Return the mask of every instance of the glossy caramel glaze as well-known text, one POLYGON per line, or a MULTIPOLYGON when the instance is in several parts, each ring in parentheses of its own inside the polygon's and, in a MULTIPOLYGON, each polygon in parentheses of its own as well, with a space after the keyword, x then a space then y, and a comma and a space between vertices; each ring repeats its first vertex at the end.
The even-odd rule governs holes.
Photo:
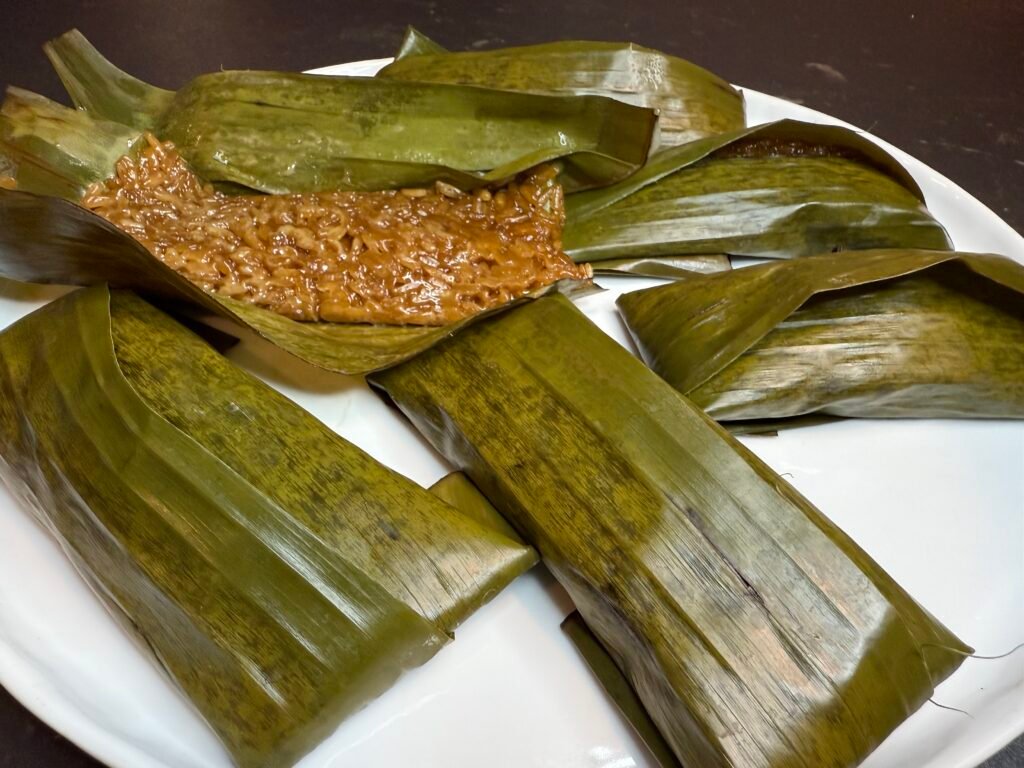
POLYGON ((201 182, 171 145, 147 135, 148 143, 137 156, 120 158, 113 178, 89 187, 80 203, 136 238, 159 259, 205 290, 261 306, 296 320, 398 324, 444 325, 506 302, 563 278, 587 279, 591 273, 589 266, 575 264, 562 252, 563 196, 553 168, 542 167, 501 189, 466 193, 439 181, 433 189, 279 195, 226 195, 201 182))

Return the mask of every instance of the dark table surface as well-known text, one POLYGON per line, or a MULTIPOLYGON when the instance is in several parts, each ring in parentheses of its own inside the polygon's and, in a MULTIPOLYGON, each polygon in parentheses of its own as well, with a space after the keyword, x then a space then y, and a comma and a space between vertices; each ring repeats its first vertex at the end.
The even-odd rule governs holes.
MULTIPOLYGON (((452 48, 481 48, 568 38, 631 40, 689 58, 734 82, 795 101, 854 123, 903 148, 965 188, 1021 232, 1024 225, 1024 0, 835 0, 766 2, 762 0, 591 0, 569 3, 548 0, 421 2, 413 0, 320 0, 316 2, 201 0, 110 2, 50 0, 44 3, 5 3, 0 24, 0 80, 62 99, 60 84, 40 51, 42 42, 74 26, 124 70, 155 84, 173 88, 197 73, 225 68, 301 70, 340 62, 391 55, 409 23, 452 48)), ((93 768, 100 765, 47 728, 0 688, 0 766, 93 768)), ((1024 741, 1019 741, 984 767, 1005 768, 1024 766, 1024 741)))

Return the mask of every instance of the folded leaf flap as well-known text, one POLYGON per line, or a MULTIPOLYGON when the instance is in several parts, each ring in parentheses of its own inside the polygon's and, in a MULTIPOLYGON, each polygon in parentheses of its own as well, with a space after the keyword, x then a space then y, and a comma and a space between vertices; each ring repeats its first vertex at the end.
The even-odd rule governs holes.
POLYGON ((720 254, 709 254, 675 257, 670 256, 654 258, 642 257, 630 257, 618 259, 603 259, 593 264, 595 274, 619 274, 643 277, 654 277, 670 279, 684 278, 693 273, 713 273, 731 269, 731 262, 728 256, 720 254))
POLYGON ((690 142, 652 157, 642 169, 623 181, 605 188, 577 193, 567 200, 567 208, 572 215, 581 218, 607 207, 651 184, 700 161, 743 140, 798 141, 821 146, 854 150, 867 162, 895 179, 923 203, 925 199, 922 191, 911 175, 897 160, 875 143, 853 130, 838 126, 804 122, 793 119, 783 119, 774 122, 748 127, 690 142))
POLYGON ((116 287, 131 287, 155 295, 192 302, 216 312, 217 300, 180 276, 149 253, 141 244, 106 220, 67 200, 15 190, 0 190, 0 276, 18 281, 72 285, 110 284, 116 287))
POLYGON ((706 382, 747 351, 815 295, 890 280, 952 262, 960 263, 975 273, 1012 290, 1024 293, 1024 267, 1007 258, 996 255, 935 251, 885 249, 808 257, 797 262, 779 261, 711 275, 694 274, 677 283, 624 294, 616 301, 646 363, 680 392, 687 393, 706 382))
POLYGON ((750 436, 773 437, 778 436, 779 431, 828 424, 843 420, 842 417, 814 413, 790 418, 771 418, 736 421, 727 421, 720 423, 732 436, 750 436))
POLYGON ((706 768, 852 768, 928 698, 937 684, 961 664, 968 649, 918 605, 857 546, 771 470, 562 298, 545 298, 476 327, 414 359, 370 378, 407 414, 430 442, 469 477, 538 549, 604 647, 618 663, 681 763, 706 768))
POLYGON ((624 102, 658 110, 661 145, 675 145, 705 136, 734 130, 744 125, 744 107, 742 94, 719 77, 688 61, 631 43, 588 41, 562 41, 517 47, 456 52, 447 51, 410 28, 394 62, 380 70, 378 77, 420 82, 453 83, 525 92, 607 96, 624 102))
POLYGON ((641 170, 615 185, 568 195, 564 249, 577 261, 595 262, 610 258, 715 253, 774 258, 812 255, 822 251, 889 247, 950 248, 948 234, 924 207, 920 188, 896 160, 867 139, 845 128, 785 120, 683 144, 653 155, 641 170))
POLYGON ((519 534, 500 514, 465 474, 461 472, 451 472, 429 487, 430 492, 464 514, 487 528, 491 529, 514 541, 521 541, 519 534))
POLYGON ((400 47, 395 56, 395 61, 413 56, 446 52, 445 48, 428 37, 412 26, 408 26, 402 40, 400 47))
POLYGON ((111 175, 119 158, 132 152, 141 138, 140 132, 117 123, 94 120, 87 115, 25 90, 9 86, 0 113, 0 149, 19 163, 19 186, 23 189, 77 200, 88 185, 111 175))
POLYGON ((224 71, 201 75, 173 94, 141 83, 110 64, 75 30, 47 45, 47 51, 74 100, 95 119, 122 122, 175 142, 180 152, 205 180, 275 193, 388 188, 423 185, 439 179, 463 188, 503 183, 538 163, 556 161, 562 166, 562 183, 568 188, 586 188, 622 179, 645 162, 657 121, 656 112, 599 96, 575 97, 521 93, 455 85, 261 71, 224 71))
POLYGON ((75 106, 101 119, 114 121, 141 131, 154 129, 160 117, 169 106, 175 93, 145 83, 125 73, 106 60, 77 29, 73 29, 44 45, 44 51, 56 71, 75 106))
POLYGON ((449 181, 463 187, 503 182, 539 163, 562 160, 562 184, 575 189, 614 181, 631 173, 646 160, 656 118, 655 112, 598 96, 572 97, 520 93, 465 86, 367 78, 250 71, 225 71, 200 76, 179 90, 159 129, 159 137, 173 141, 192 166, 205 180, 237 182, 266 192, 313 191, 340 189, 377 189, 402 184, 427 183, 450 168, 449 181))

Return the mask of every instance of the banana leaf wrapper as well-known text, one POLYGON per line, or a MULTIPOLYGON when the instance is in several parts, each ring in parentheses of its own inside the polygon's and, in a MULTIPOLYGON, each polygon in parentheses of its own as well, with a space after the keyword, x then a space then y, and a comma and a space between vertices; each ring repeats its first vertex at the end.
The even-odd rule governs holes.
POLYGON ((11 158, 0 153, 0 179, 5 180, 5 186, 10 187, 13 183, 17 167, 15 161, 11 158))
POLYGON ((388 687, 403 671, 427 661, 450 637, 455 626, 535 561, 532 551, 468 516, 369 457, 282 396, 228 362, 197 337, 136 296, 96 287, 71 293, 0 333, 0 460, 4 474, 108 607, 141 641, 222 740, 238 766, 264 768, 291 765, 333 730, 340 720, 388 687))
POLYGON ((47 44, 46 51, 74 102, 97 120, 121 122, 173 142, 192 167, 206 180, 272 193, 327 191, 345 189, 371 190, 424 185, 440 180, 465 189, 505 181, 540 163, 558 161, 566 190, 604 185, 625 177, 644 164, 657 120, 655 111, 596 96, 578 97, 520 93, 483 88, 360 77, 332 77, 279 72, 225 71, 199 76, 172 95, 151 87, 117 70, 75 30, 47 44))
POLYGON ((532 93, 605 96, 634 105, 658 110, 660 146, 673 146, 704 137, 741 129, 745 125, 744 102, 740 92, 718 76, 688 61, 634 44, 590 41, 566 41, 482 51, 449 52, 410 27, 395 62, 381 69, 377 77, 407 81, 461 84, 532 93))
MULTIPOLYGON (((419 352, 476 319, 471 317, 457 323, 442 327, 297 322, 266 309, 203 291, 160 261, 133 238, 99 216, 75 204, 89 184, 109 178, 119 157, 131 153, 143 137, 139 131, 116 123, 92 120, 86 113, 67 108, 27 91, 11 88, 0 111, 0 149, 16 161, 17 191, 0 187, 0 276, 26 282, 89 285, 100 283, 139 290, 149 296, 186 304, 235 322, 311 364, 336 372, 358 374, 385 367, 419 352)), ((564 283, 546 290, 588 290, 578 283, 564 283)))
POLYGON ((408 26, 393 61, 398 62, 410 57, 416 56, 449 53, 446 48, 412 26, 408 26))
POLYGON ((780 431, 828 424, 841 421, 842 417, 832 416, 821 414, 811 414, 801 416, 779 419, 757 419, 742 421, 721 421, 721 425, 734 436, 750 436, 773 437, 778 436, 780 431))
POLYGON ((520 536, 463 472, 452 472, 442 478, 429 488, 430 492, 481 525, 497 532, 509 539, 522 542, 520 536))
POLYGON ((730 257, 720 254, 703 255, 671 257, 642 257, 601 260, 593 264, 594 274, 633 276, 638 277, 654 277, 674 280, 686 277, 694 272, 708 274, 732 269, 730 257))
POLYGON ((866 553, 767 466, 592 323, 565 298, 549 296, 477 326, 402 365, 371 377, 440 452, 469 477, 539 553, 570 594, 583 618, 626 677, 681 763, 703 768, 842 768, 856 765, 931 695, 934 687, 956 669, 969 649, 917 604, 866 553))
POLYGON ((567 196, 564 250, 578 262, 594 262, 614 258, 712 254, 772 258, 805 256, 831 251, 894 247, 948 250, 952 246, 944 229, 927 211, 921 190, 898 162, 872 142, 845 128, 785 120, 681 145, 656 154, 639 172, 612 186, 567 196))
POLYGON ((0 153, 8 156, 20 189, 77 201, 89 185, 113 176, 118 158, 133 153, 144 139, 140 131, 118 123, 93 119, 84 112, 68 108, 37 94, 15 87, 8 87, 0 112, 0 153))
POLYGON ((678 283, 623 295, 617 303, 645 361, 656 373, 719 421, 753 422, 815 416, 965 418, 1024 418, 1024 266, 1008 258, 987 254, 902 250, 883 250, 818 256, 799 261, 759 265, 716 276, 693 275, 678 283))
POLYGON ((654 757, 661 768, 683 768, 660 733, 627 679, 581 617, 578 611, 574 611, 561 624, 562 631, 568 636, 595 677, 654 757))

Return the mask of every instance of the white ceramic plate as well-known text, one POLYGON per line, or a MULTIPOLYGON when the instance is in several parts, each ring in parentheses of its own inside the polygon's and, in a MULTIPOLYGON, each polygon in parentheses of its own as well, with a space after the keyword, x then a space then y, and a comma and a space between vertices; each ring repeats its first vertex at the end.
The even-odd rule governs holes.
MULTIPOLYGON (((1024 640, 1024 423, 919 421, 851 421, 744 441, 837 522, 929 610, 982 655, 1000 655, 1024 640)), ((419 768, 654 768, 654 764, 558 628, 572 604, 540 566, 516 582, 464 625, 453 643, 343 725, 299 765, 303 768, 415 766, 419 768)), ((108 615, 56 547, 14 499, 0 487, 0 683, 42 719, 113 768, 222 768, 230 765, 225 752, 190 707, 108 615)), ((970 660, 935 693, 935 702, 966 711, 968 715, 926 704, 870 757, 865 768, 972 768, 1024 730, 1024 652, 996 661, 970 660)), ((315 371, 256 339, 247 339, 230 355, 380 460, 426 486, 449 469, 402 419, 369 392, 361 380, 315 371)), ((879 141, 910 169, 959 249, 1004 253, 1024 262, 1024 240, 982 204, 947 179, 898 150, 879 141)), ((581 305, 612 337, 629 346, 612 302, 619 292, 655 282, 621 278, 601 281, 611 291, 582 300, 581 305)), ((0 328, 57 296, 62 289, 0 284, 0 328)), ((750 124, 787 117, 837 124, 823 114, 747 89, 750 124)), ((372 74, 384 60, 321 69, 324 74, 372 74)))

